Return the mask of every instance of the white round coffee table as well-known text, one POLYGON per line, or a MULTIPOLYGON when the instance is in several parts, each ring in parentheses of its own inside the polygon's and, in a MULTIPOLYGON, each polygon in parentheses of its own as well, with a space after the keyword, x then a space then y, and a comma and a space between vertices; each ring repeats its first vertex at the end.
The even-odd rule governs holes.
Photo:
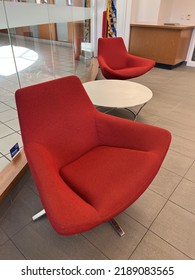
POLYGON ((130 81, 118 80, 94 80, 96 81, 87 82, 83 84, 86 91, 93 104, 97 106, 106 107, 111 108, 105 112, 113 110, 115 108, 123 108, 128 110, 133 113, 135 120, 139 113, 145 104, 151 99, 153 95, 151 90, 145 86, 135 82, 130 81), (128 108, 130 107, 134 107, 140 105, 139 111, 135 112, 128 108))

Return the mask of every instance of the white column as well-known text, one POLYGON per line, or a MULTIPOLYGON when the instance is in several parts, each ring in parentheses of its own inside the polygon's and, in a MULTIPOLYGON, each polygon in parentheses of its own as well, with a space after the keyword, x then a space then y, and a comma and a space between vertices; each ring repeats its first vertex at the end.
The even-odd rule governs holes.
POLYGON ((131 12, 132 0, 117 0, 117 6, 116 4, 117 10, 117 35, 118 37, 122 37, 125 43, 127 49, 128 49, 129 41, 130 24, 131 12))

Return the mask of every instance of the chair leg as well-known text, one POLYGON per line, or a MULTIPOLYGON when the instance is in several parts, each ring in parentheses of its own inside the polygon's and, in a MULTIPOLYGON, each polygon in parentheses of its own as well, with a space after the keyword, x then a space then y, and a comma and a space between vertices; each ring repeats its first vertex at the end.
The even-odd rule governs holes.
POLYGON ((32 220, 35 221, 47 213, 45 211, 43 208, 41 211, 36 214, 32 217, 32 220))
MULTIPOLYGON (((112 219, 110 222, 110 223, 114 229, 118 234, 121 238, 124 234, 125 236, 125 233, 121 226, 117 223, 115 219, 112 219)), ((32 220, 35 221, 40 218, 44 215, 46 214, 45 210, 43 209, 40 211, 32 217, 32 220)))
POLYGON ((112 219, 110 222, 110 223, 114 229, 118 234, 121 238, 123 235, 124 237, 125 233, 121 226, 117 223, 115 219, 112 219))

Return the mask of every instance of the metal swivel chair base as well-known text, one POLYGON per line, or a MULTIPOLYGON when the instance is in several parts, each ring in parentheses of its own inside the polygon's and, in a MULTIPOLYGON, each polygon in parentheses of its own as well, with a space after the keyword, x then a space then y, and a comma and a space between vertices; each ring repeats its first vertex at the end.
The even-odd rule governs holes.
POLYGON ((45 209, 42 209, 42 210, 37 213, 38 214, 33 215, 32 220, 35 221, 41 217, 46 214, 45 209))
POLYGON ((125 236, 125 233, 121 226, 117 223, 115 219, 112 219, 110 222, 110 223, 114 229, 118 234, 121 238, 124 234, 125 236))
MULTIPOLYGON (((123 237, 121 236, 125 235, 125 233, 123 229, 121 227, 116 221, 115 219, 112 219, 110 222, 111 225, 120 237, 123 237)), ((35 221, 40 218, 47 213, 45 211, 43 208, 41 211, 36 214, 32 217, 32 220, 35 221)))

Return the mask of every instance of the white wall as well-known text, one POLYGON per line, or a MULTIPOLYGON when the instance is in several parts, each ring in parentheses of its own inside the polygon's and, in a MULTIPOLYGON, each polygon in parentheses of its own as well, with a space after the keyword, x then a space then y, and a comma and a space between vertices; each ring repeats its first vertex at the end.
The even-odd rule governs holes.
POLYGON ((174 22, 179 23, 185 25, 195 25, 195 0, 132 0, 132 8, 131 23, 137 23, 162 24, 165 22, 174 22))
POLYGON ((132 0, 117 0, 117 7, 116 5, 117 11, 117 35, 118 37, 122 37, 127 48, 128 49, 129 40, 130 24, 131 12, 132 0))
POLYGON ((170 21, 175 22, 179 22, 180 24, 189 25, 195 25, 195 0, 172 0, 173 2, 172 10, 171 12, 170 21), (188 16, 189 15, 191 16, 188 16))
POLYGON ((161 0, 133 0, 132 13, 132 18, 131 23, 141 23, 156 24, 158 20, 159 15, 159 11, 161 3, 161 0))
POLYGON ((161 0, 160 9, 159 8, 158 24, 164 24, 166 22, 170 22, 171 15, 173 8, 173 1, 175 0, 161 0))

